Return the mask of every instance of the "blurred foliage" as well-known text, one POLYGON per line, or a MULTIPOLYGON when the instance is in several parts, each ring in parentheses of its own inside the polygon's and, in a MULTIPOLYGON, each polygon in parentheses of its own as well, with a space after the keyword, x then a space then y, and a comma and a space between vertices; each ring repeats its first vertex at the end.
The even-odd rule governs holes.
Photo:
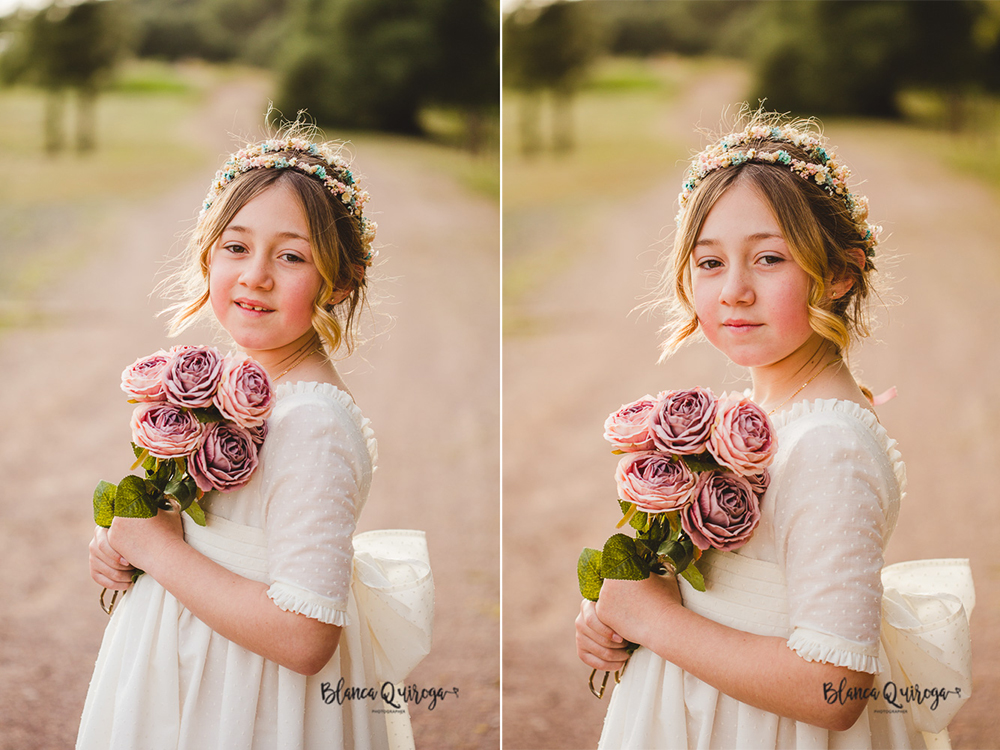
POLYGON ((420 133, 420 109, 430 105, 455 107, 466 113, 470 148, 478 147, 483 116, 499 108, 499 8, 496 0, 301 0, 293 10, 291 31, 281 50, 279 107, 287 112, 304 107, 321 122, 342 127, 367 128, 404 133, 420 133))
POLYGON ((643 56, 662 54, 733 56, 748 60, 756 79, 749 99, 766 98, 770 108, 813 114, 854 114, 895 118, 901 114, 900 96, 910 88, 941 90, 949 99, 950 127, 959 129, 966 118, 965 101, 974 90, 1000 91, 1000 2, 990 0, 813 0, 804 3, 778 0, 593 0, 588 3, 603 32, 608 50, 613 54, 643 56))
MULTIPOLYGON (((421 111, 431 106, 459 112, 465 133, 461 140, 472 152, 485 147, 498 132, 499 92, 499 0, 87 0, 80 6, 55 6, 38 17, 78 12, 75 7, 115 6, 117 14, 126 18, 132 29, 132 47, 137 56, 172 61, 196 58, 212 62, 242 62, 274 70, 278 78, 277 105, 290 116, 305 108, 318 123, 341 128, 373 129, 414 134, 423 133, 421 111)), ((54 66, 37 74, 63 85, 85 67, 59 47, 47 43, 46 63, 54 66)), ((8 80, 21 75, 20 70, 39 55, 11 49, 4 53, 5 38, 0 36, 0 59, 9 71, 8 80)), ((106 35, 97 35, 72 50, 99 53, 106 35)), ((16 33, 14 48, 21 48, 38 35, 16 33)), ((6 24, 15 25, 10 19, 0 19, 0 33, 6 24)))
POLYGON ((9 84, 15 83, 35 85, 47 91, 45 126, 45 146, 50 153, 61 150, 65 142, 63 127, 66 89, 71 89, 76 93, 77 113, 76 146, 81 152, 93 148, 96 141, 94 110, 97 93, 128 49, 131 31, 128 14, 121 0, 87 0, 71 5, 56 3, 37 12, 22 11, 6 21, 11 35, 0 57, 0 81, 9 84))
POLYGON ((543 91, 549 93, 552 107, 553 144, 556 151, 568 151, 573 147, 572 98, 584 81, 588 71, 603 51, 601 36, 589 3, 560 1, 542 5, 524 5, 507 15, 503 24, 504 42, 504 84, 524 92, 519 109, 522 152, 529 154, 541 150, 540 122, 543 91))

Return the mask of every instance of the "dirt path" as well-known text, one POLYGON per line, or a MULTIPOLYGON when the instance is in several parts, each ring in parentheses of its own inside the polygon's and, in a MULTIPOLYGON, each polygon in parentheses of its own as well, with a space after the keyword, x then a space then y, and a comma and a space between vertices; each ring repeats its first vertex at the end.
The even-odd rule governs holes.
MULTIPOLYGON (((591 696, 586 685, 590 670, 576 659, 572 622, 580 606, 574 565, 580 549, 605 540, 618 517, 614 508, 613 457, 600 435, 607 412, 644 393, 699 384, 722 390, 737 386, 740 375, 706 344, 691 345, 662 366, 656 366, 656 321, 628 314, 644 291, 643 282, 672 223, 682 167, 665 164, 662 183, 626 200, 594 199, 583 225, 556 211, 538 223, 532 236, 553 237, 569 231, 582 238, 575 261, 525 300, 516 314, 530 319, 529 333, 504 340, 504 747, 512 750, 595 747, 607 705, 591 696)), ((1000 389, 996 377, 1000 354, 982 323, 1000 316, 1000 262, 993 226, 1000 207, 996 196, 975 182, 948 171, 897 133, 875 128, 828 128, 841 154, 865 180, 873 211, 891 233, 887 244, 901 255, 894 291, 907 302, 891 309, 888 323, 854 360, 865 381, 877 392, 896 384, 901 396, 880 409, 881 421, 898 441, 909 468, 909 491, 899 524, 887 552, 889 563, 911 558, 970 557, 979 598, 971 624, 975 645, 974 694, 950 727, 955 748, 996 748, 1000 720, 993 709, 1000 694, 1000 552, 987 530, 996 527, 1000 510, 986 472, 1000 452, 1000 389)), ((715 126, 723 107, 741 97, 740 83, 726 74, 709 73, 664 112, 663 134, 693 148, 701 145, 692 125, 715 126)), ((541 243, 517 251, 545 253, 541 243)))
MULTIPOLYGON (((45 323, 7 332, 0 341, 0 570, 0 745, 3 750, 45 750, 71 747, 106 618, 97 605, 98 590, 87 573, 87 545, 93 529, 88 501, 97 480, 125 472, 129 411, 116 384, 123 365, 167 342, 149 293, 160 262, 201 201, 219 156, 233 150, 227 132, 257 134, 267 96, 257 83, 236 80, 207 97, 205 110, 187 126, 192 136, 204 139, 210 155, 201 174, 161 197, 107 216, 107 248, 70 277, 55 281, 33 303, 45 323)), ((499 746, 498 476, 499 353, 498 216, 496 205, 465 190, 451 178, 407 160, 398 161, 382 142, 358 142, 355 151, 373 197, 386 273, 396 279, 383 285, 393 304, 382 306, 397 322, 347 366, 345 376, 378 433, 381 462, 361 526, 426 528, 438 588, 435 649, 411 677, 420 686, 458 687, 461 693, 429 711, 426 704, 411 708, 418 748, 494 748, 499 746)), ((194 330, 180 340, 205 343, 210 334, 194 330)))

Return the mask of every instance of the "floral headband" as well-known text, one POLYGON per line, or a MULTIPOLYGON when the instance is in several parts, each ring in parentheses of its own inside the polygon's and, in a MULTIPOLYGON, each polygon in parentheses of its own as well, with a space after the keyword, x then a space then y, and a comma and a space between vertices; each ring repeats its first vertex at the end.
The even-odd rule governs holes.
POLYGON ((318 179, 332 195, 338 198, 358 221, 365 255, 363 259, 366 266, 370 266, 373 258, 372 245, 378 225, 363 215, 363 207, 369 198, 368 192, 360 189, 346 161, 338 151, 324 144, 317 144, 304 139, 289 137, 262 141, 235 152, 216 174, 202 208, 200 216, 204 216, 227 185, 240 174, 259 168, 292 169, 318 179), (295 156, 289 158, 281 153, 297 152, 319 158, 324 161, 325 165, 301 161, 295 156))
POLYGON ((679 198, 679 209, 676 219, 678 226, 682 223, 688 202, 695 189, 710 173, 732 166, 738 166, 747 162, 766 163, 785 166, 805 179, 813 181, 832 197, 840 199, 846 206, 855 225, 867 259, 866 268, 871 268, 874 251, 882 227, 868 223, 868 200, 864 195, 852 194, 847 187, 851 173, 846 165, 837 163, 835 153, 824 146, 820 136, 791 127, 757 125, 725 136, 720 141, 701 152, 690 165, 679 198), (803 161, 793 158, 786 150, 762 151, 757 148, 741 148, 753 142, 766 142, 789 143, 805 152, 813 161, 803 161))

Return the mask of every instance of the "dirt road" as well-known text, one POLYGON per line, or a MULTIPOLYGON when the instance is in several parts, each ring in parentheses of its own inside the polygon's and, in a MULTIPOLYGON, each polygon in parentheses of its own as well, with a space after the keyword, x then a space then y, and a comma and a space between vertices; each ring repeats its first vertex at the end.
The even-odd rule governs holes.
MULTIPOLYGON (((719 391, 739 387, 741 374, 704 343, 694 344, 657 367, 657 320, 628 314, 646 290, 643 283, 672 224, 682 165, 665 164, 661 184, 627 200, 596 194, 591 205, 556 209, 544 218, 535 211, 529 241, 515 252, 546 253, 542 238, 572 235, 579 239, 574 260, 519 303, 518 318, 530 322, 504 341, 504 747, 513 750, 595 747, 607 705, 591 696, 586 685, 590 670, 576 659, 572 622, 579 609, 575 564, 581 547, 600 545, 619 518, 614 502, 614 459, 600 433, 607 413, 642 394, 701 384, 719 391)), ((915 558, 970 557, 979 599, 971 622, 974 645, 974 694, 950 727, 954 748, 987 748, 1000 746, 1000 721, 994 709, 1000 695, 1000 555, 992 533, 1000 521, 1000 504, 989 476, 1000 452, 1000 353, 991 324, 1000 314, 1000 254, 995 237, 995 218, 1000 212, 997 195, 970 179, 953 173, 921 147, 921 137, 886 128, 829 126, 828 132, 841 155, 864 181, 874 216, 886 227, 886 247, 899 255, 893 292, 906 302, 879 314, 885 323, 851 362, 876 393, 895 384, 901 396, 880 408, 880 418, 903 452, 909 471, 909 491, 887 553, 888 563, 915 558)), ((716 127, 724 106, 739 101, 743 88, 729 74, 709 71, 663 112, 663 135, 693 149, 702 145, 692 126, 716 127)), ((613 143, 608 144, 607 163, 614 163, 613 143)))
MULTIPOLYGON (((459 687, 459 693, 430 710, 426 704, 410 707, 419 748, 496 748, 499 744, 499 434, 499 218, 496 203, 473 194, 396 142, 355 140, 354 152, 372 195, 371 209, 378 219, 383 277, 372 286, 389 297, 379 309, 395 318, 394 324, 344 365, 343 374, 379 435, 380 462, 362 528, 426 528, 438 592, 434 651, 410 678, 418 687, 459 687)), ((136 357, 168 343, 154 315, 162 304, 148 297, 161 262, 198 207, 220 157, 233 149, 227 133, 258 134, 267 93, 256 83, 236 80, 211 93, 198 117, 185 125, 191 137, 202 139, 210 156, 200 174, 155 200, 130 204, 105 219, 104 248, 83 266, 49 284, 28 303, 38 324, 6 331, 0 339, 0 570, 0 747, 4 750, 58 750, 71 747, 106 619, 87 571, 87 547, 93 528, 89 498, 99 478, 115 479, 127 470, 129 408, 118 388, 119 371, 136 357)), ((203 343, 212 339, 206 331, 190 331, 180 341, 203 343)))

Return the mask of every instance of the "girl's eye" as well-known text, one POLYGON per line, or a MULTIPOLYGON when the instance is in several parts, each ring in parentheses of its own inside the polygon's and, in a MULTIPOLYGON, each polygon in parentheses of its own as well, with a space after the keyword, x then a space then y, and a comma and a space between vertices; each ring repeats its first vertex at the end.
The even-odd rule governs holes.
POLYGON ((304 262, 304 258, 294 253, 288 252, 281 255, 281 259, 287 262, 292 263, 300 263, 304 262))
POLYGON ((760 259, 763 264, 767 266, 777 265, 785 260, 783 257, 775 255, 765 255, 760 259))
POLYGON ((224 249, 233 254, 243 254, 248 252, 246 247, 239 243, 232 242, 224 245, 224 249))
POLYGON ((698 268, 706 270, 714 270, 722 265, 721 261, 715 259, 709 258, 698 262, 697 265, 698 268))

